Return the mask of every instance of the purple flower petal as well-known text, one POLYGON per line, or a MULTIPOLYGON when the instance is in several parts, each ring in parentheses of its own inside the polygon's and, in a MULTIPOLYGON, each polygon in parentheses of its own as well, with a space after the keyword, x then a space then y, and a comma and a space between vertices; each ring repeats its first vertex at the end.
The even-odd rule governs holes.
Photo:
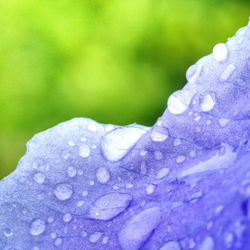
POLYGON ((250 249, 250 124, 250 25, 240 29, 226 44, 219 44, 214 47, 212 54, 201 59, 187 70, 186 74, 188 82, 184 88, 172 94, 168 100, 168 108, 152 128, 142 126, 135 124, 123 127, 99 124, 89 119, 76 118, 34 136, 27 146, 27 153, 20 161, 16 170, 0 182, 0 249, 36 250, 53 249, 77 250, 82 249, 122 249, 126 250, 147 249, 175 250, 188 249, 208 250, 225 249, 250 249))

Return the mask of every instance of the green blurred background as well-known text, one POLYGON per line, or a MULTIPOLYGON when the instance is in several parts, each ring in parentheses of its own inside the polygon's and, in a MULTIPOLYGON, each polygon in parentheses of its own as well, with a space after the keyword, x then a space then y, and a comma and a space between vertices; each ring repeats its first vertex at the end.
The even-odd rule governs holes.
POLYGON ((185 83, 185 72, 188 67, 201 57, 211 52, 214 43, 225 42, 227 37, 232 36, 238 28, 247 25, 250 7, 250 1, 236 0, 110 0, 38 0, 0 0, 0 179, 12 171, 16 167, 18 160, 25 152, 25 143, 36 133, 51 127, 60 122, 76 117, 90 117, 102 123, 127 124, 134 122, 150 126, 165 109, 167 99, 171 92, 182 87, 185 83))

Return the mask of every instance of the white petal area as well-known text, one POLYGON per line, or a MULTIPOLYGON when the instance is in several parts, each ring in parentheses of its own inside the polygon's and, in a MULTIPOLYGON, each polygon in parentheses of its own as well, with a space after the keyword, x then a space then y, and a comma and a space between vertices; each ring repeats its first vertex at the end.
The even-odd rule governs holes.
POLYGON ((128 126, 126 127, 118 128, 105 135, 102 139, 101 146, 103 154, 108 161, 117 161, 124 157, 127 153, 136 143, 141 137, 143 135, 147 132, 148 128, 143 126, 139 127, 133 126, 128 126))
POLYGON ((190 103, 192 98, 196 92, 195 91, 190 89, 185 89, 187 90, 179 90, 175 92, 169 97, 168 102, 168 110, 173 114, 181 114, 186 111, 190 103))
POLYGON ((184 177, 197 174, 213 171, 221 169, 224 169, 229 167, 232 166, 236 158, 237 154, 236 152, 233 152, 231 147, 227 145, 225 145, 226 151, 224 155, 219 155, 219 153, 218 153, 213 157, 206 161, 198 163, 198 164, 190 168, 183 171, 180 175, 180 177, 184 177))

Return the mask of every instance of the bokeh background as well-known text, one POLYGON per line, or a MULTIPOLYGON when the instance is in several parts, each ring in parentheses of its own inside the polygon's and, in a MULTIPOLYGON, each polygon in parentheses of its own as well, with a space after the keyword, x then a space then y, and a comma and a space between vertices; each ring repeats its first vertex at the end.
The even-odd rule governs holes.
POLYGON ((211 52, 215 43, 226 41, 227 37, 232 36, 238 28, 247 25, 250 7, 250 1, 246 0, 110 0, 9 0, 0 0, 0 179, 15 169, 19 158, 25 153, 25 144, 34 134, 74 117, 90 117, 102 123, 129 124, 134 122, 151 126, 166 107, 166 102, 169 94, 185 85, 185 72, 188 67, 201 57, 211 52))

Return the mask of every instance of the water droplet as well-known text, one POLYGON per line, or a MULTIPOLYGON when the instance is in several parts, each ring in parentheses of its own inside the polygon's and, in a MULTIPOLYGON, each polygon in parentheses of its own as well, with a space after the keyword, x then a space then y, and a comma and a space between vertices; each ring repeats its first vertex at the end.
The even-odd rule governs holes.
POLYGON ((233 64, 229 64, 226 68, 222 73, 220 77, 221 80, 223 81, 227 81, 228 79, 235 69, 235 66, 233 64))
POLYGON ((234 241, 234 237, 232 233, 228 233, 225 235, 224 242, 225 246, 228 248, 232 248, 234 241))
POLYGON ((219 118, 219 125, 223 128, 228 124, 230 120, 225 118, 221 118, 220 120, 219 118))
POLYGON ((177 146, 181 144, 181 140, 178 138, 177 137, 174 141, 174 146, 177 146))
POLYGON ((154 191, 156 187, 154 184, 148 184, 146 187, 146 193, 148 194, 152 194, 154 191))
POLYGON ((57 198, 62 201, 69 199, 72 195, 73 192, 72 187, 70 184, 64 183, 60 183, 62 184, 57 184, 56 189, 55 187, 54 193, 57 198))
POLYGON ((34 181, 40 184, 42 184, 43 183, 45 179, 45 175, 43 173, 39 172, 38 172, 34 174, 33 179, 34 181))
POLYGON ((199 250, 213 250, 214 248, 214 242, 213 238, 212 238, 209 236, 207 236, 203 241, 200 247, 199 246, 199 250))
POLYGON ((194 158, 196 155, 196 151, 195 150, 191 150, 189 154, 191 158, 194 158))
POLYGON ((129 189, 133 188, 135 186, 131 183, 127 183, 129 184, 126 184, 126 188, 129 189))
POLYGON ((141 163, 141 167, 140 171, 142 175, 145 175, 147 171, 146 164, 144 161, 141 163))
POLYGON ((30 230, 30 234, 34 236, 40 235, 41 234, 45 231, 46 227, 45 221, 40 219, 35 219, 31 224, 30 230))
POLYGON ((130 126, 126 126, 128 127, 119 128, 115 129, 103 137, 102 140, 101 145, 102 151, 105 157, 110 161, 117 161, 124 157, 128 152, 136 143, 141 137, 143 135, 146 133, 147 129, 144 129, 136 127, 130 126))
POLYGON ((119 241, 121 246, 123 250, 139 249, 141 248, 148 238, 157 227, 161 220, 161 211, 159 207, 153 207, 143 211, 138 214, 124 225, 118 235, 119 241))
POLYGON ((85 197, 88 195, 88 191, 84 190, 83 192, 82 190, 82 196, 85 197))
POLYGON ((158 250, 181 250, 179 243, 175 241, 170 241, 168 242, 163 246, 158 250))
POLYGON ((94 233, 90 235, 89 240, 91 243, 95 243, 101 238, 102 234, 102 232, 94 232, 94 233))
POLYGON ((103 244, 107 244, 109 239, 109 237, 108 236, 104 236, 102 242, 103 244))
POLYGON ((228 51, 227 47, 224 43, 220 43, 216 45, 215 45, 213 49, 213 57, 214 57, 216 61, 221 62, 225 61, 226 60, 228 55, 228 51))
POLYGON ((110 180, 110 174, 108 170, 106 169, 108 168, 102 167, 101 167, 97 169, 96 176, 98 181, 103 184, 106 183, 110 180))
POLYGON ((51 238, 54 239, 56 238, 57 234, 54 232, 53 231, 50 235, 51 238))
POLYGON ((51 223, 54 222, 54 218, 51 216, 49 216, 47 220, 49 222, 47 223, 51 223))
POLYGON ((65 149, 62 153, 62 157, 65 159, 68 159, 70 155, 70 153, 66 150, 65 149))
POLYGON ((57 238, 54 243, 55 246, 60 246, 62 243, 62 238, 57 238))
POLYGON ((67 172, 69 177, 73 177, 71 178, 75 177, 77 172, 75 168, 71 166, 69 166, 67 172))
POLYGON ((90 149, 88 145, 85 144, 79 147, 79 155, 84 158, 85 158, 89 157, 90 153, 90 149))
POLYGON ((163 158, 163 154, 159 151, 155 151, 154 154, 155 159, 158 160, 162 160, 163 158))
POLYGON ((65 213, 67 214, 64 214, 63 219, 63 221, 67 223, 71 221, 72 217, 73 216, 69 213, 65 213))
POLYGON ((169 173, 169 169, 167 168, 163 168, 159 170, 157 175, 156 178, 159 179, 163 178, 164 177, 169 173))
POLYGON ((13 234, 12 230, 9 228, 5 228, 4 231, 4 235, 7 237, 11 237, 13 234))
POLYGON ((88 213, 88 217, 90 218, 102 220, 108 220, 112 219, 124 211, 128 206, 132 200, 132 196, 128 194, 124 193, 109 193, 99 198, 92 204, 90 206, 88 213))
POLYGON ((147 151, 145 150, 141 150, 140 152, 140 156, 145 156, 147 153, 147 151))
POLYGON ((74 141, 71 140, 68 142, 69 146, 74 146, 75 145, 74 141))
POLYGON ((183 155, 181 155, 176 158, 176 163, 181 163, 185 161, 185 156, 183 155))
POLYGON ((86 237, 87 236, 87 232, 85 231, 84 231, 81 233, 82 237, 86 237))
POLYGON ((192 65, 187 69, 186 73, 186 77, 187 81, 190 81, 191 77, 195 74, 197 66, 195 63, 194 65, 192 65))
POLYGON ((77 202, 77 206, 80 207, 82 207, 84 205, 84 201, 82 200, 81 200, 77 202))
POLYGON ((168 134, 166 134, 159 132, 153 130, 151 134, 151 139, 156 142, 162 142, 166 140, 168 136, 168 134))
POLYGON ((214 212, 217 217, 223 210, 225 208, 221 205, 217 207, 216 208, 214 212))
POLYGON ((185 112, 189 105, 193 96, 194 96, 195 92, 194 90, 178 90, 171 95, 168 100, 168 110, 173 114, 181 114, 184 112, 185 112))
POLYGON ((203 112, 207 112, 213 109, 213 108, 215 104, 213 97, 209 94, 206 94, 203 98, 203 99, 201 103, 201 109, 203 112))
POLYGON ((106 126, 105 129, 108 133, 109 132, 112 131, 115 127, 112 125, 110 124, 106 126))

